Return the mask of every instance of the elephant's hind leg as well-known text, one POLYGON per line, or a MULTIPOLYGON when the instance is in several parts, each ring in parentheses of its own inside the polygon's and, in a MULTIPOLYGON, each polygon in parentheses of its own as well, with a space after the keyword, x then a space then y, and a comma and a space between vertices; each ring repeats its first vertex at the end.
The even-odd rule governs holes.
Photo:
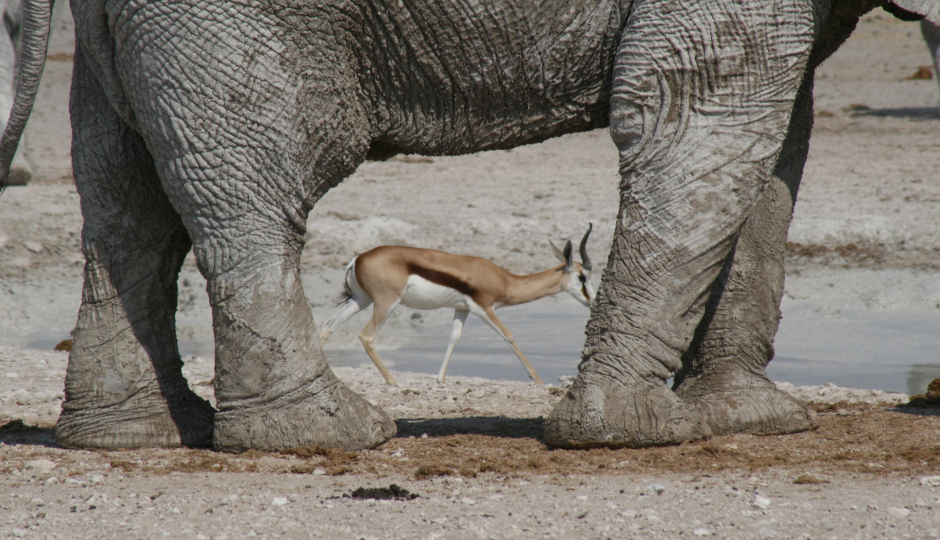
MULTIPOLYGON (((218 406, 213 433, 213 446, 222 451, 273 450, 315 445, 355 450, 374 447, 394 436, 397 427, 388 415, 348 388, 330 369, 319 346, 317 329, 301 283, 299 264, 305 241, 307 214, 321 195, 355 170, 368 150, 370 125, 355 84, 359 81, 341 63, 316 58, 299 73, 285 72, 287 53, 267 30, 276 22, 248 20, 240 5, 221 3, 212 16, 219 35, 243 35, 238 39, 223 39, 197 45, 204 53, 193 55, 186 40, 147 51, 155 57, 145 64, 139 56, 128 55, 124 61, 144 72, 153 64, 169 66, 147 78, 127 78, 128 92, 135 96, 135 112, 168 194, 189 232, 200 272, 205 276, 212 310, 215 341, 215 391, 218 406)), ((306 37, 323 47, 310 52, 333 51, 338 44, 315 32, 306 37)))
POLYGON ((182 374, 175 327, 178 271, 190 246, 189 235, 164 194, 151 159, 140 137, 117 117, 78 52, 75 59, 72 98, 74 172, 84 214, 83 249, 86 258, 83 297, 66 377, 66 399, 56 430, 57 443, 65 447, 110 448, 205 446, 211 444, 214 409, 190 390, 182 374))
POLYGON ((812 74, 805 79, 795 104, 788 132, 775 171, 758 202, 745 223, 721 274, 712 287, 705 313, 689 349, 682 359, 683 366, 676 376, 675 392, 700 412, 715 434, 741 432, 764 433, 799 432, 818 426, 817 415, 802 402, 777 389, 764 370, 774 354, 773 341, 780 319, 779 309, 784 287, 784 250, 795 199, 807 153, 812 120, 812 74))

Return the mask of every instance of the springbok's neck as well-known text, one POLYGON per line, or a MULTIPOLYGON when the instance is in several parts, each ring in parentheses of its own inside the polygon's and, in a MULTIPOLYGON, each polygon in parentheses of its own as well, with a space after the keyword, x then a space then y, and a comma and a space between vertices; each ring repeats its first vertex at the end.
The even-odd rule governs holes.
POLYGON ((563 290, 562 282, 565 276, 562 265, 555 268, 534 274, 523 276, 512 275, 506 297, 500 301, 504 305, 516 305, 529 302, 558 293, 563 290))

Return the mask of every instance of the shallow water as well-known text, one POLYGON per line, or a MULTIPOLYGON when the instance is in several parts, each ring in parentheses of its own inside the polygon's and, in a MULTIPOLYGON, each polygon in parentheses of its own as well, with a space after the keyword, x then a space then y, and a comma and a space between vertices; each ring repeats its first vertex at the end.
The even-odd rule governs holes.
MULTIPOLYGON (((846 309, 821 314, 818 306, 807 303, 791 303, 785 307, 775 346, 777 357, 767 366, 770 379, 801 385, 820 385, 828 383, 844 386, 904 392, 910 394, 923 393, 931 380, 940 376, 940 310, 888 310, 846 309)), ((589 314, 587 308, 571 303, 536 303, 501 309, 497 314, 515 336, 517 343, 545 383, 557 384, 558 377, 576 374, 584 339, 583 330, 589 314)), ((455 349, 447 374, 513 380, 529 380, 526 371, 507 344, 481 320, 471 316, 455 349)), ((450 324, 430 324, 420 329, 419 338, 405 347, 380 352, 385 363, 396 370, 437 373, 447 346, 450 324)), ((334 350, 326 349, 330 364, 336 366, 372 365, 371 361, 362 349, 334 350)))
MULTIPOLYGON (((767 366, 770 379, 801 385, 821 385, 829 382, 842 386, 898 391, 913 394, 924 392, 929 381, 940 376, 940 309, 910 306, 919 304, 906 293, 887 288, 880 302, 896 301, 906 307, 869 309, 857 304, 832 309, 833 301, 822 297, 811 287, 802 300, 784 299, 781 325, 776 339, 776 358, 767 366)), ((588 309, 568 299, 558 299, 501 309, 498 313, 535 369, 546 383, 557 384, 559 376, 576 374, 584 339, 583 330, 589 314, 588 309)), ((506 343, 478 318, 470 316, 453 356, 447 375, 478 376, 493 379, 528 380, 527 373, 506 343)), ((401 348, 382 350, 383 334, 378 337, 380 353, 390 368, 436 374, 440 367, 450 331, 450 322, 427 323, 415 327, 416 337, 401 348)), ((25 340, 30 348, 49 350, 67 336, 74 322, 76 309, 55 309, 56 317, 43 312, 35 314, 25 340)), ((208 308, 187 317, 178 316, 180 347, 182 355, 194 354, 207 358, 215 356, 208 308)), ((360 347, 336 349, 327 344, 327 354, 331 364, 337 366, 371 365, 371 361, 360 347)), ((5 332, 0 329, 0 342, 20 343, 20 330, 12 328, 5 332)), ((927 280, 920 295, 936 293, 935 282, 927 280)), ((836 291, 836 297, 853 295, 842 291, 836 291)), ((932 300, 919 303, 931 307, 936 303, 932 300)), ((424 317, 442 322, 445 317, 424 317)), ((793 280, 794 287, 801 282, 793 280)))
MULTIPOLYGON (((585 339, 584 330, 589 314, 588 308, 574 303, 547 302, 502 308, 496 314, 514 335, 515 341, 544 382, 557 385, 559 376, 576 374, 581 352, 585 339)), ((479 318, 472 315, 466 321, 461 339, 456 346, 446 375, 476 376, 490 379, 529 380, 527 372, 506 341, 479 318)), ((450 324, 427 324, 418 329, 419 337, 407 346, 379 352, 386 366, 396 370, 432 373, 438 373, 449 341, 450 324)), ((326 351, 330 364, 334 366, 348 366, 373 365, 363 349, 330 350, 328 343, 326 351)), ((383 339, 380 333, 376 341, 383 339)))
POLYGON ((776 356, 766 369, 772 380, 790 382, 796 385, 815 385, 831 382, 841 386, 897 391, 912 394, 923 393, 931 380, 940 377, 940 310, 875 310, 844 308, 821 316, 818 308, 808 304, 785 306, 775 345, 776 356))

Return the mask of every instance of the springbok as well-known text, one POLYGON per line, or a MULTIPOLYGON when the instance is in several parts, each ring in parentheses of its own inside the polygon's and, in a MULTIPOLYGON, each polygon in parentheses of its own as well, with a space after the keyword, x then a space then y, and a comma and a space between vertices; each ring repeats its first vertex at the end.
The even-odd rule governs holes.
POLYGON ((381 361, 374 344, 377 333, 394 309, 400 305, 420 310, 429 310, 448 307, 455 310, 449 343, 437 379, 442 384, 454 348, 462 333, 463 325, 469 313, 477 315, 506 340, 525 367, 531 379, 539 384, 543 383, 514 340, 512 334, 494 313, 496 308, 521 304, 566 291, 585 305, 589 305, 594 295, 589 281, 592 267, 585 245, 594 226, 590 225, 580 244, 581 264, 573 261, 572 244, 569 239, 561 251, 550 241, 553 253, 562 261, 562 265, 539 273, 523 276, 514 275, 481 258, 412 247, 382 246, 355 256, 346 267, 345 290, 337 312, 325 322, 319 338, 321 350, 334 329, 374 302, 372 318, 358 336, 364 348, 389 385, 396 385, 395 380, 381 361))

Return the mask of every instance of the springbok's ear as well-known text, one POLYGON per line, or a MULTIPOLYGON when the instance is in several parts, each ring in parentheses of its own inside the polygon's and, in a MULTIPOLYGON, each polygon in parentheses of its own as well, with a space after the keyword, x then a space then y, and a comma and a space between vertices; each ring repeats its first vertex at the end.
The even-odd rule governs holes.
POLYGON ((572 243, 569 239, 564 246, 563 252, 565 267, 565 271, 570 271, 573 267, 573 254, 572 243))
POLYGON ((549 239, 550 246, 554 255, 563 263, 567 263, 565 256, 561 250, 549 239))

